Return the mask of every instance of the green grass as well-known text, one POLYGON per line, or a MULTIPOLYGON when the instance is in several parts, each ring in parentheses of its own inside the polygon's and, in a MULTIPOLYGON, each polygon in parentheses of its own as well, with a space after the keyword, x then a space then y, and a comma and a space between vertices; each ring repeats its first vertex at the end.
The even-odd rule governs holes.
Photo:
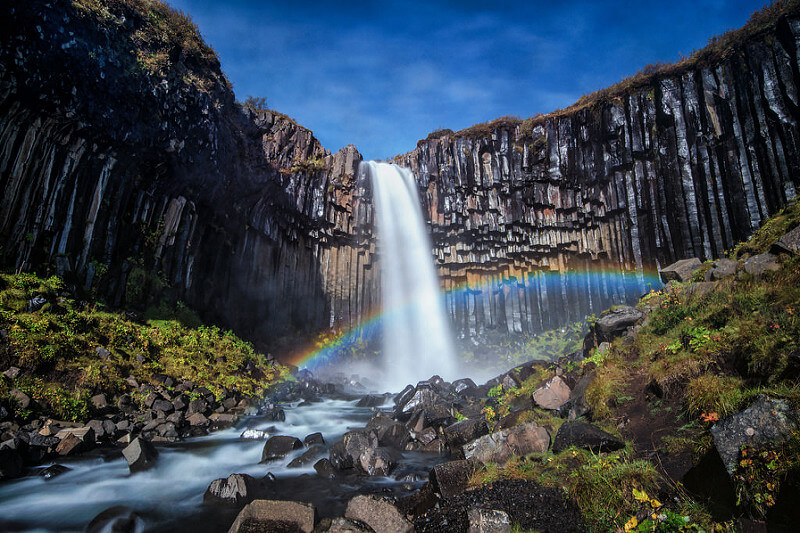
POLYGON ((7 331, 7 342, 0 345, 0 362, 3 368, 18 366, 24 372, 10 383, 5 380, 0 388, 0 397, 16 387, 26 392, 43 407, 43 413, 69 419, 84 419, 89 411, 89 397, 102 391, 110 396, 128 391, 127 377, 132 376, 141 383, 152 383, 154 374, 164 374, 178 380, 189 380, 220 395, 227 389, 250 395, 260 394, 264 388, 285 375, 285 368, 270 363, 247 342, 217 327, 187 326, 185 322, 197 322, 196 315, 184 306, 178 306, 170 319, 168 309, 163 307, 153 314, 162 318, 136 322, 99 304, 82 304, 65 293, 63 283, 56 277, 43 279, 31 274, 0 274, 0 329, 7 331), (28 312, 27 302, 35 296, 45 297, 48 302, 38 311, 28 312), (108 351, 108 355, 101 357, 98 347, 108 351))

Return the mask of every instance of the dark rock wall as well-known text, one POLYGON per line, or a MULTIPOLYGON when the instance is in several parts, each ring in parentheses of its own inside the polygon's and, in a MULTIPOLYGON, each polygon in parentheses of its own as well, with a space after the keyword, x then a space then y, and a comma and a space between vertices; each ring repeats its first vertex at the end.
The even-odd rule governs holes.
MULTIPOLYGON (((0 35, 0 256, 5 267, 63 272, 121 305, 147 307, 164 286, 170 298, 187 300, 205 316, 265 346, 275 345, 277 337, 332 327, 348 328, 371 316, 380 304, 379 247, 373 236, 370 183, 357 173, 361 156, 352 145, 330 155, 309 132, 278 112, 249 110, 237 104, 215 58, 199 58, 179 46, 169 49, 170 71, 150 73, 134 54, 136 29, 144 23, 131 14, 96 25, 67 0, 32 0, 0 8, 6 30, 0 35)), ((528 122, 445 135, 425 141, 395 161, 415 170, 452 319, 460 335, 541 331, 644 293, 654 267, 685 256, 718 257, 794 196, 798 181, 798 105, 800 20, 781 19, 775 32, 757 37, 717 64, 653 78, 653 82, 593 105, 528 122)))

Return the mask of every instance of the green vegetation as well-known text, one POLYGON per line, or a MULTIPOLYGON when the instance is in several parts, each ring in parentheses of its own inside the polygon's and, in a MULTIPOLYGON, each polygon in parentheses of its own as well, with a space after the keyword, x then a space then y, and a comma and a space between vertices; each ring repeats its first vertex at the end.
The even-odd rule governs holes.
MULTIPOLYGON (((0 383, 0 398, 7 398, 11 389, 19 388, 43 407, 43 413, 70 420, 85 419, 89 412, 89 400, 92 395, 102 392, 110 396, 131 390, 126 378, 132 377, 141 383, 152 383, 154 374, 164 374, 178 380, 189 380, 219 395, 227 389, 254 396, 285 374, 285 369, 270 363, 248 343, 216 327, 188 327, 174 317, 197 318, 183 305, 174 310, 170 319, 135 322, 100 305, 79 302, 66 292, 62 281, 56 277, 43 279, 31 274, 0 274, 0 329, 5 331, 6 339, 0 346, 0 367, 18 366, 22 371, 18 377, 0 383), (41 309, 29 308, 29 302, 41 297, 41 309)), ((162 317, 169 310, 161 308, 162 317)), ((18 415, 32 414, 18 411, 18 415)))

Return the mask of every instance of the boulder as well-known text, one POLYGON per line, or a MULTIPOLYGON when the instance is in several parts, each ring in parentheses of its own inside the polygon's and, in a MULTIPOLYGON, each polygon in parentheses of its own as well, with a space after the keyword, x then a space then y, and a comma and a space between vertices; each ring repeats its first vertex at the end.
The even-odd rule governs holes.
POLYGON ((317 432, 307 435, 303 440, 304 445, 309 446, 309 447, 313 445, 319 444, 321 445, 326 443, 321 432, 317 432))
POLYGON ((594 425, 581 421, 566 421, 559 429, 553 443, 553 451, 557 453, 562 451, 572 446, 590 450, 596 453, 614 451, 624 447, 624 442, 594 425))
POLYGON ((391 448, 381 447, 375 448, 368 448, 359 456, 356 465, 358 470, 370 476, 388 476, 396 467, 402 457, 400 453, 391 448))
POLYGON ((101 393, 91 397, 91 402, 95 409, 102 410, 106 409, 108 406, 108 402, 105 394, 101 393))
POLYGON ((767 271, 776 271, 780 269, 780 263, 777 256, 776 256, 768 252, 767 253, 755 255, 750 257, 745 260, 743 265, 744 271, 758 279, 762 277, 767 271))
POLYGON ((162 411, 165 415, 172 413, 175 409, 173 403, 169 401, 162 399, 156 399, 152 404, 151 409, 155 411, 162 411))
POLYGON ((628 329, 636 324, 643 316, 643 312, 631 306, 620 306, 601 316, 594 326, 599 342, 610 341, 624 334, 628 329))
POLYGON ((323 446, 319 445, 313 445, 307 450, 305 452, 288 463, 287 467, 292 468, 298 468, 315 462, 325 451, 323 446))
POLYGON ((85 449, 84 442, 73 434, 69 434, 60 441, 55 450, 56 453, 61 456, 66 456, 75 454, 85 449))
POLYGON ((396 507, 387 501, 378 497, 370 495, 359 495, 349 501, 344 517, 365 523, 377 533, 409 533, 414 531, 414 527, 399 511, 396 507))
POLYGON ((427 412, 430 420, 444 416, 446 419, 449 415, 449 406, 448 402, 433 390, 432 385, 424 385, 420 384, 414 391, 407 401, 402 402, 398 404, 395 410, 395 417, 399 420, 407 420, 414 414, 422 410, 427 412))
POLYGON ((509 515, 503 511, 494 509, 486 509, 473 507, 467 512, 467 516, 469 524, 468 533, 506 533, 511 531, 511 524, 509 515))
POLYGON ((151 443, 138 436, 129 445, 124 448, 122 452, 129 465, 130 472, 132 473, 146 470, 154 466, 157 460, 158 454, 156 450, 151 443))
POLYGON ((262 456, 261 461, 262 463, 285 457, 291 451, 299 449, 303 447, 303 443, 295 437, 279 435, 270 437, 266 442, 262 451, 262 456))
POLYGON ((3 376, 9 379, 9 380, 13 380, 19 376, 21 372, 20 368, 13 366, 11 366, 3 372, 3 376))
POLYGON ((738 268, 738 263, 739 262, 724 258, 716 261, 713 267, 709 270, 707 279, 711 281, 717 281, 735 275, 738 268))
POLYGON ((96 441, 95 433, 92 427, 87 425, 88 426, 76 427, 70 427, 62 429, 56 433, 55 437, 63 441, 66 438, 71 435, 79 439, 82 443, 88 447, 92 446, 96 441))
POLYGON ((661 270, 660 276, 663 283, 667 283, 671 281, 678 281, 682 282, 691 281, 694 274, 703 265, 699 258, 691 258, 677 261, 669 265, 661 270))
POLYGON ((85 533, 136 533, 144 531, 144 523, 139 514, 129 507, 121 506, 114 506, 100 513, 90 522, 86 528, 85 533))
POLYGON ((264 420, 273 422, 278 421, 285 421, 286 416, 284 409, 279 406, 271 405, 260 415, 264 420))
POLYGON ((433 489, 446 499, 467 490, 469 478, 476 470, 476 466, 474 462, 470 460, 457 460, 438 464, 431 470, 429 478, 433 489))
POLYGON ((366 395, 359 400, 356 405, 358 407, 377 407, 384 404, 386 400, 384 396, 370 395, 366 395))
POLYGON ((346 518, 338 517, 339 518, 329 519, 331 523, 326 523, 321 529, 321 533, 373 533, 374 530, 362 522, 346 518))
POLYGON ((207 417, 201 413, 197 412, 189 415, 186 419, 189 424, 194 427, 207 427, 210 423, 207 417))
POLYGON ((266 430, 251 429, 247 429, 241 433, 240 438, 246 440, 267 440, 270 436, 271 432, 266 430))
POLYGON ((550 437, 546 429, 533 422, 529 422, 524 424, 483 436, 465 445, 462 449, 466 459, 472 459, 484 464, 491 462, 503 464, 513 455, 524 455, 530 453, 547 451, 550 444, 550 437))
POLYGON ((761 394, 752 405, 743 411, 729 416, 715 424, 710 431, 714 440, 714 444, 728 472, 732 474, 739 459, 741 448, 746 445, 759 445, 771 442, 783 442, 794 432, 800 430, 800 423, 797 412, 792 409, 786 400, 774 399, 761 394))
POLYGON ((570 398, 571 390, 564 380, 559 376, 555 376, 547 382, 533 393, 532 398, 535 404, 543 409, 556 410, 560 409, 570 398))
POLYGON ((237 517, 227 533, 250 533, 260 531, 299 531, 305 533, 310 533, 314 530, 315 516, 315 508, 310 504, 291 501, 269 500, 254 500, 244 507, 237 517))
POLYGON ((463 445, 469 442, 489 433, 489 429, 484 418, 477 418, 459 421, 445 428, 444 433, 445 440, 448 446, 452 450, 460 450, 463 445))
POLYGON ((246 474, 240 474, 236 473, 224 478, 217 479, 211 482, 204 494, 203 499, 203 504, 216 504, 238 506, 248 502, 253 499, 255 490, 259 484, 258 480, 246 474))
POLYGON ((334 444, 329 451, 329 458, 334 467, 341 471, 350 468, 358 467, 359 457, 368 450, 377 448, 379 445, 377 436, 373 430, 355 430, 344 434, 341 441, 334 444))
POLYGON ((219 413, 214 412, 208 417, 210 424, 213 429, 217 429, 226 428, 234 425, 238 421, 238 417, 235 414, 219 413))
POLYGON ((65 473, 73 469, 59 464, 54 464, 38 472, 38 475, 46 481, 48 481, 65 473))
POLYGON ((4 448, 0 450, 0 481, 3 480, 21 477, 23 473, 23 461, 21 455, 16 449, 4 448))
POLYGON ((9 392, 9 397, 16 402, 17 406, 22 409, 28 409, 31 405, 31 398, 25 393, 19 389, 14 389, 9 392))
POLYGON ((396 422, 392 422, 392 423, 375 429, 378 439, 379 445, 400 450, 404 449, 410 438, 410 432, 402 423, 396 422))
POLYGON ((317 461, 314 465, 314 469, 320 477, 331 479, 336 477, 336 469, 328 458, 324 458, 317 461))
POLYGON ((455 393, 461 396, 469 396, 473 395, 475 391, 478 387, 471 378, 463 378, 453 382, 453 389, 455 393))
POLYGON ((774 254, 786 253, 789 254, 796 254, 800 252, 800 225, 786 234, 773 244, 770 251, 774 254))
POLYGON ((585 394, 588 387, 596 377, 596 372, 592 371, 581 377, 578 381, 570 394, 569 401, 561 409, 561 416, 565 417, 571 420, 576 419, 588 414, 590 410, 585 398, 585 394))

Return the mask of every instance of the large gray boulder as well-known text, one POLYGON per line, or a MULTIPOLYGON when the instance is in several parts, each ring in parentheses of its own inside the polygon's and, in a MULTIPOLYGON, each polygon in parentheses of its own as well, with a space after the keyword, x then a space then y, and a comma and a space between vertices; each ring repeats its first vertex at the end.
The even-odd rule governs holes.
POLYGON ((500 464, 504 464, 514 455, 523 455, 536 452, 544 452, 548 450, 550 443, 550 437, 546 429, 533 422, 529 422, 511 428, 502 430, 479 438, 463 446, 463 452, 466 459, 472 459, 484 464, 491 462, 500 464))
POLYGON ((342 440, 334 444, 329 450, 329 458, 334 467, 340 470, 359 467, 359 459, 365 452, 378 448, 379 444, 375 431, 371 430, 356 430, 348 432, 343 435, 342 440))
POLYGON ((237 506, 241 505, 253 499, 255 490, 259 486, 259 481, 252 477, 246 474, 232 474, 226 478, 222 478, 212 481, 203 496, 203 502, 206 504, 217 504, 237 506))
POLYGON ((387 501, 373 495, 359 495, 349 501, 344 517, 363 522, 370 526, 377 533, 409 533, 414 531, 414 527, 400 512, 396 507, 387 501))
POLYGON ((158 454, 156 450, 149 441, 147 441, 140 437, 136 437, 122 452, 128 464, 131 473, 146 470, 154 466, 157 460, 158 454))
POLYGON ((665 283, 672 281, 686 282, 691 280, 695 272, 703 265, 699 258, 690 258, 677 261, 662 269, 660 273, 661 280, 665 283))
POLYGON ((444 436, 448 447, 452 450, 460 450, 463 445, 469 442, 489 433, 489 429, 484 418, 473 418, 454 423, 444 429, 444 436))
POLYGON ((776 256, 768 252, 767 253, 759 254, 746 259, 743 266, 744 270, 756 278, 761 278, 767 271, 776 271, 780 269, 780 263, 777 256, 776 256))
POLYGON ((761 394, 752 405, 743 411, 729 416, 716 423, 710 430, 715 446, 728 472, 732 474, 736 467, 741 449, 745 445, 760 445, 772 442, 783 442, 794 432, 800 430, 800 423, 797 412, 792 409, 786 400, 774 399, 761 394))
POLYGON ((713 267, 708 271, 707 280, 714 281, 720 280, 735 275, 739 265, 739 262, 724 258, 715 262, 713 267))
POLYGON ((315 508, 310 504, 291 501, 269 500, 254 500, 244 507, 231 526, 227 533, 249 533, 265 531, 300 531, 304 533, 310 533, 314 530, 315 516, 315 508))
POLYGON ((770 251, 776 255, 782 253, 795 254, 800 253, 800 225, 786 234, 773 244, 770 251))
POLYGON ((610 341, 624 334, 628 329, 636 324, 643 316, 642 311, 630 306, 620 306, 603 315, 596 323, 594 327, 600 342, 605 341, 610 341))
POLYGON ((553 410, 557 410, 570 400, 571 390, 564 380, 558 376, 554 376, 541 387, 536 390, 532 396, 533 402, 538 406, 544 409, 553 410))

